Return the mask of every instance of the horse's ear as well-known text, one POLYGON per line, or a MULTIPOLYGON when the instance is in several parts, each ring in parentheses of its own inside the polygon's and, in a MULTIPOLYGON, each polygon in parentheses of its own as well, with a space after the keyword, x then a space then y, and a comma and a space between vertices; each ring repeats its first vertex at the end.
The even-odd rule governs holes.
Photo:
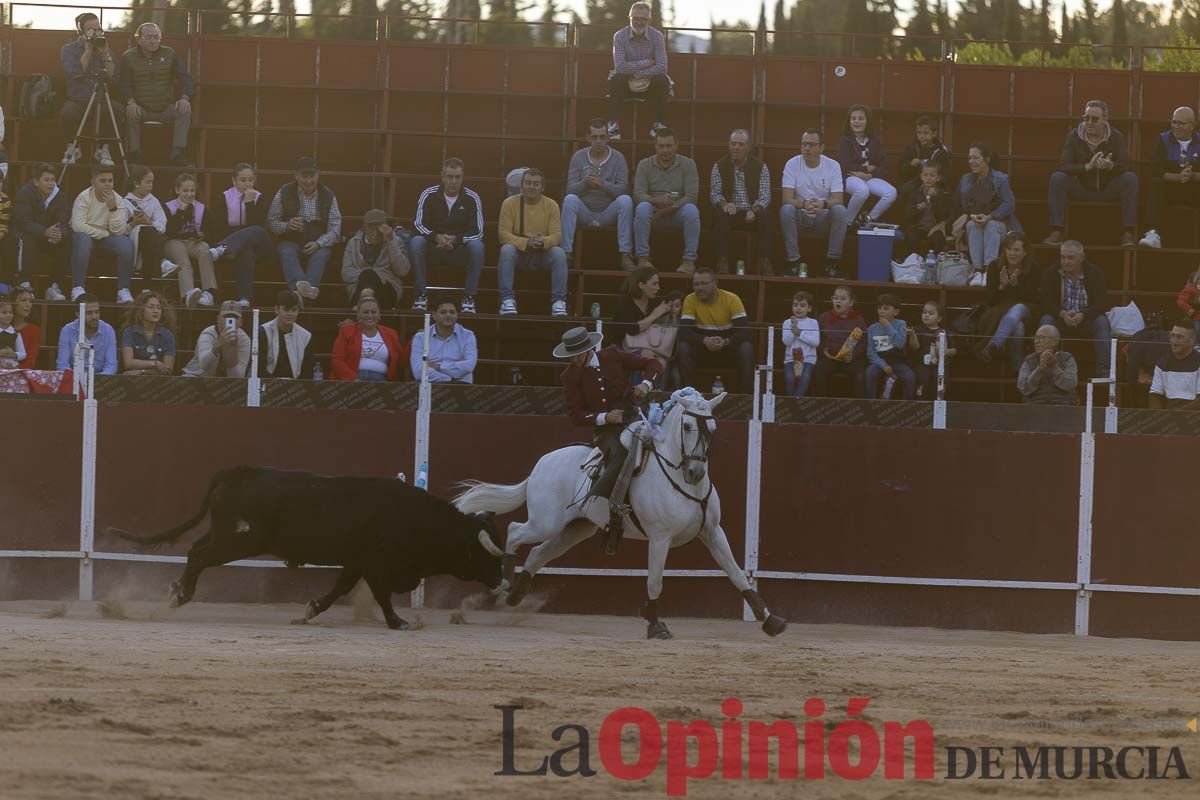
POLYGON ((714 409, 724 400, 727 395, 727 392, 722 392, 710 400, 709 401, 709 405, 710 409, 714 409))

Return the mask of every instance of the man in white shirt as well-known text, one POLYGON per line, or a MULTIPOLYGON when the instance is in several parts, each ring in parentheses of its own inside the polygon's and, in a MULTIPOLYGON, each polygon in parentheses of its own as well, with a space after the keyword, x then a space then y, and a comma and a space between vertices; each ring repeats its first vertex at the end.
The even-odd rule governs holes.
POLYGON ((112 165, 98 165, 93 167, 91 185, 80 193, 74 202, 71 217, 72 240, 71 265, 73 288, 70 296, 73 303, 86 291, 86 280, 91 254, 94 249, 110 253, 117 259, 118 284, 117 303, 122 304, 133 304, 133 298, 130 290, 135 253, 133 243, 129 236, 129 209, 114 190, 114 174, 112 165))
POLYGON ((846 207, 843 202, 843 185, 841 168, 837 161, 823 155, 823 135, 819 130, 811 128, 804 131, 801 140, 801 155, 790 158, 783 171, 780 219, 788 267, 785 275, 798 276, 799 257, 798 236, 828 239, 825 274, 832 278, 841 278, 840 262, 848 219, 846 207))
POLYGON ((1200 392, 1200 353, 1196 353, 1196 332, 1191 320, 1184 319, 1176 323, 1169 334, 1170 352, 1159 360, 1155 368, 1148 399, 1149 407, 1155 409, 1165 408, 1195 410, 1200 404, 1197 399, 1200 392))

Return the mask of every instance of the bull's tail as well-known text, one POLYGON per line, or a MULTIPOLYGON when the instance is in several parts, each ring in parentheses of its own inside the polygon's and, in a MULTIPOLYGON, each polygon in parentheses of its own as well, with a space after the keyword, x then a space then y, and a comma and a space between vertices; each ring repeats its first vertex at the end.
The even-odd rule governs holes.
POLYGON ((214 491, 221 482, 230 476, 231 470, 221 470, 214 474, 206 491, 201 507, 193 517, 168 530, 155 534, 140 534, 109 526, 105 529, 107 533, 136 544, 139 550, 152 549, 167 544, 173 544, 181 538, 184 534, 198 525, 209 512, 210 502, 214 491))
POLYGON ((475 481, 467 481, 458 485, 468 487, 455 497, 454 504, 462 513, 475 513, 489 511, 500 514, 516 510, 526 502, 528 480, 513 485, 491 484, 475 481))

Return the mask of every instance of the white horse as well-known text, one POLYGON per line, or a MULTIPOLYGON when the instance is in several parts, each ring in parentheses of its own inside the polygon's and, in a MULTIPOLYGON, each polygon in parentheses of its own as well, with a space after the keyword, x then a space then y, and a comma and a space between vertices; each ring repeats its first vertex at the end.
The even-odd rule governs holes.
MULTIPOLYGON (((671 639, 667 626, 658 618, 657 605, 668 551, 699 537, 747 601, 765 632, 774 637, 784 630, 787 621, 769 611, 735 560, 720 522, 720 499, 708 475, 707 454, 716 425, 711 412, 725 397, 724 392, 709 401, 692 389, 676 391, 661 424, 662 441, 655 441, 646 422, 636 422, 623 434, 627 446, 634 445, 635 433, 643 433, 641 446, 650 448, 641 472, 633 477, 628 494, 634 520, 626 524, 626 537, 649 540, 647 591, 648 599, 641 612, 648 623, 647 638, 671 639)), ((607 499, 587 496, 591 483, 585 470, 597 451, 586 445, 573 445, 550 452, 539 460, 530 476, 521 484, 505 485, 466 481, 468 488, 457 496, 454 504, 465 513, 484 512, 507 513, 527 504, 528 521, 509 525, 505 549, 506 571, 510 573, 517 549, 524 544, 534 544, 506 600, 516 606, 529 590, 536 572, 608 523, 609 508, 607 499)))

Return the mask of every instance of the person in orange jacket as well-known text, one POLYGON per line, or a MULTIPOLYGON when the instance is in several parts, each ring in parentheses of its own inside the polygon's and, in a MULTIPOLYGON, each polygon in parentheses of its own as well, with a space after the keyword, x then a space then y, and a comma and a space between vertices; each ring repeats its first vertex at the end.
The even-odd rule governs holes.
POLYGON ((403 367, 409 360, 409 345, 401 342, 398 332, 394 329, 380 324, 380 305, 374 297, 361 297, 358 305, 357 322, 344 324, 340 329, 334 344, 331 363, 333 380, 350 381, 396 381, 400 379, 403 367))

